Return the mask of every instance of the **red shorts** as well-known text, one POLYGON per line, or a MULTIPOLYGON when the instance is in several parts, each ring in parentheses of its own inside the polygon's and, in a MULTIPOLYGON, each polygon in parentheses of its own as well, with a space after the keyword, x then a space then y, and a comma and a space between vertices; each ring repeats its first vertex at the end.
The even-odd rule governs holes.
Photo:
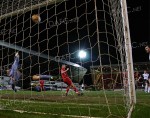
POLYGON ((40 87, 43 88, 44 86, 44 84, 40 84, 40 87))
POLYGON ((70 78, 68 77, 64 77, 66 78, 63 78, 64 83, 66 83, 69 87, 72 83, 72 82, 70 78))

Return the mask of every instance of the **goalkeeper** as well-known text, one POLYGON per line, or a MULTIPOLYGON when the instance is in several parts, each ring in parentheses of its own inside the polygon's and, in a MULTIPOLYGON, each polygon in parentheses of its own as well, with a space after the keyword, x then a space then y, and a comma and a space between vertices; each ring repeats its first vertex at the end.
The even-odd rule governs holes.
POLYGON ((7 73, 10 78, 10 83, 12 86, 12 88, 16 93, 17 89, 15 88, 17 81, 18 83, 19 77, 20 79, 21 74, 18 70, 19 62, 19 55, 18 51, 15 55, 14 61, 12 65, 10 70, 7 70, 7 73))

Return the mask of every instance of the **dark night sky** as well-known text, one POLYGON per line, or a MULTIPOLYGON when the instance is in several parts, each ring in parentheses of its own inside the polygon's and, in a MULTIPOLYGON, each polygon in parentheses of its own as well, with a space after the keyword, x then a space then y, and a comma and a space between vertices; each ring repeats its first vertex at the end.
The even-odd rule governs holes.
POLYGON ((150 19, 149 20, 150 16, 150 9, 148 8, 149 6, 149 1, 147 0, 128 0, 128 8, 129 6, 128 10, 130 11, 134 11, 133 12, 129 12, 129 16, 127 17, 129 17, 130 31, 131 39, 133 47, 133 58, 134 62, 147 62, 148 60, 148 54, 145 53, 144 46, 146 43, 144 42, 149 42, 150 40, 150 33, 149 35, 150 27, 150 21, 149 23, 150 19))

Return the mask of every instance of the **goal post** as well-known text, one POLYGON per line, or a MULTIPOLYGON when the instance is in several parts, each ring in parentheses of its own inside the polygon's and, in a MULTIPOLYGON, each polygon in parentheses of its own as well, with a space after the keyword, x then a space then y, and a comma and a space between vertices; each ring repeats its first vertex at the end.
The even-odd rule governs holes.
POLYGON ((127 63, 128 77, 129 91, 130 105, 130 109, 128 114, 128 118, 130 118, 135 104, 136 104, 136 100, 135 87, 135 83, 134 74, 133 65, 132 50, 130 35, 129 25, 128 18, 127 8, 127 4, 125 0, 121 0, 122 15, 123 21, 124 37, 125 43, 126 57, 127 63))
POLYGON ((126 1, 122 0, 121 1, 122 10, 123 24, 124 33, 125 45, 126 54, 127 66, 128 73, 129 81, 128 79, 129 83, 129 88, 130 100, 130 104, 135 104, 136 102, 135 86, 134 79, 134 75, 133 62, 132 53, 132 49, 130 35, 129 24, 128 19, 127 8, 126 1))

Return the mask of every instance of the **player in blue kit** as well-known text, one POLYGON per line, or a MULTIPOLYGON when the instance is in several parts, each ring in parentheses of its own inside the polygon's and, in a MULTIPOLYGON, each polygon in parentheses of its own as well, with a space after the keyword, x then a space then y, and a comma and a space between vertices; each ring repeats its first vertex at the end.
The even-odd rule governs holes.
POLYGON ((33 75, 32 78, 34 80, 42 80, 40 79, 46 80, 53 79, 53 76, 49 75, 36 74, 38 75, 33 75))
POLYGON ((7 73, 10 78, 10 83, 12 86, 12 88, 16 93, 17 89, 15 87, 15 86, 19 79, 21 75, 22 74, 18 71, 19 61, 19 54, 18 51, 15 55, 13 64, 12 65, 10 70, 7 70, 7 73))

